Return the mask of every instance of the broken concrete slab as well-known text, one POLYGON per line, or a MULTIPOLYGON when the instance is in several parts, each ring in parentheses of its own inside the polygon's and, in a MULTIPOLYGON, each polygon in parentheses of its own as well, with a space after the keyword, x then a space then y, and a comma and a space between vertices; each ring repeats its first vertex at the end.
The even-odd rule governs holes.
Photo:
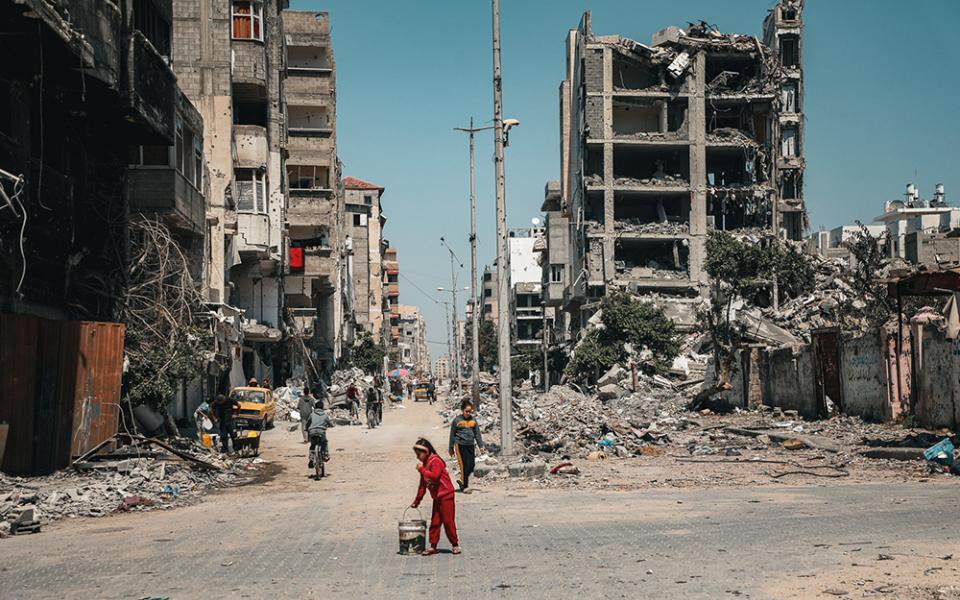
POLYGON ((598 391, 598 397, 602 400, 613 400, 621 398, 627 394, 627 390, 617 384, 613 383, 600 387, 598 391))
POLYGON ((811 436, 789 435, 773 430, 760 430, 746 429, 735 427, 725 427, 724 431, 738 435, 750 437, 758 437, 765 434, 770 440, 782 443, 791 439, 796 439, 802 441, 807 447, 832 452, 840 452, 843 448, 837 443, 827 438, 820 436, 811 436))
POLYGON ((601 377, 597 381, 598 387, 602 388, 611 384, 617 384, 628 376, 627 370, 623 367, 619 365, 614 365, 601 377))
POLYGON ((539 477, 545 475, 547 468, 547 463, 541 460, 535 460, 530 462, 525 462, 513 463, 507 467, 509 473, 511 477, 539 477))
POLYGON ((502 465, 496 464, 480 464, 475 467, 472 475, 477 478, 481 478, 500 473, 506 472, 507 468, 502 465))

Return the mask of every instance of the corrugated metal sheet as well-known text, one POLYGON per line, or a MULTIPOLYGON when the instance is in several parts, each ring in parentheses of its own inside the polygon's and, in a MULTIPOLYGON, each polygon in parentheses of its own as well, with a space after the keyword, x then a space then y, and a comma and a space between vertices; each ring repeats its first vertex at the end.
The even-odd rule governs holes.
POLYGON ((39 319, 31 316, 11 315, 0 315, 0 420, 10 424, 2 471, 13 473, 29 473, 33 464, 34 428, 34 404, 36 373, 36 359, 39 336, 39 319))
POLYGON ((0 315, 0 420, 10 423, 10 435, 1 470, 17 474, 45 473, 67 466, 71 459, 116 433, 118 424, 120 390, 122 370, 124 328, 123 324, 48 320, 26 315, 0 315))
POLYGON ((70 324, 71 338, 76 340, 76 352, 72 354, 76 361, 74 384, 73 428, 71 439, 71 456, 79 456, 117 432, 125 330, 121 323, 76 322, 70 324))

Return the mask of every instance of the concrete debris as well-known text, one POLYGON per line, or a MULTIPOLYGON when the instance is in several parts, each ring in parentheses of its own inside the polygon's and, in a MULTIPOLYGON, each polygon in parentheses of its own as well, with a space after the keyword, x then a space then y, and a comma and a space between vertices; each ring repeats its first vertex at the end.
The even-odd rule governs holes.
MULTIPOLYGON (((166 443, 182 454, 195 456, 202 460, 197 462, 182 459, 158 446, 139 446, 142 457, 111 459, 110 454, 76 464, 78 468, 62 470, 47 476, 23 478, 0 474, 0 522, 9 523, 10 527, 0 527, 0 535, 38 531, 41 523, 84 516, 99 517, 118 511, 162 509, 194 501, 207 490, 235 485, 251 478, 264 461, 258 458, 235 459, 215 454, 191 440, 180 438, 166 443), (214 465, 216 469, 202 467, 203 463, 214 465)), ((122 456, 129 454, 124 446, 115 453, 122 456)))

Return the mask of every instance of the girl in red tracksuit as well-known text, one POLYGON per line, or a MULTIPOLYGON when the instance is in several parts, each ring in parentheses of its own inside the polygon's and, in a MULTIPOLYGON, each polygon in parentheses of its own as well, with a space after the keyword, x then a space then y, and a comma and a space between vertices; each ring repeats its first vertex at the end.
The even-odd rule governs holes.
POLYGON ((431 443, 424 438, 419 438, 413 448, 421 464, 416 466, 420 476, 419 488, 415 499, 411 505, 412 509, 418 507, 426 491, 429 490, 433 501, 433 510, 429 533, 430 547, 423 552, 423 556, 429 556, 437 553, 441 524, 444 528, 448 539, 453 546, 452 553, 456 555, 461 553, 455 522, 455 491, 443 460, 436 452, 431 443))

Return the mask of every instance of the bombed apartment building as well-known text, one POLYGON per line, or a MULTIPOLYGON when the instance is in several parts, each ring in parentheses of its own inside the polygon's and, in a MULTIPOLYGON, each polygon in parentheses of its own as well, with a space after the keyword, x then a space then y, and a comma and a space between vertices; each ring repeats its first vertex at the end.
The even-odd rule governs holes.
POLYGON ((137 251, 132 224, 140 215, 165 223, 183 249, 201 251, 187 267, 202 282, 203 166, 180 138, 183 122, 199 137, 203 132, 198 113, 178 91, 176 77, 170 67, 172 6, 170 0, 95 2, 75 0, 5 0, 0 3, 0 45, 6 58, 0 65, 0 329, 0 361, 4 366, 0 418, 10 430, 2 470, 13 473, 45 472, 65 466, 72 458, 117 432, 125 336, 132 337, 122 323, 130 314, 131 255, 137 251), (173 162, 184 151, 183 162, 173 162))
POLYGON ((351 238, 353 250, 351 270, 353 279, 353 311, 357 328, 370 333, 378 343, 383 337, 384 323, 383 261, 385 246, 382 233, 386 222, 381 202, 385 187, 353 177, 343 177, 343 183, 347 230, 351 238))
MULTIPOLYGON (((352 341, 352 275, 349 271, 353 257, 348 223, 344 221, 344 200, 336 149, 336 70, 330 35, 329 14, 321 12, 283 10, 282 15, 285 50, 283 101, 286 119, 286 172, 289 189, 289 205, 286 216, 289 227, 290 253, 289 273, 285 283, 286 303, 292 312, 308 313, 307 318, 312 316, 313 326, 306 334, 306 345, 320 371, 328 372, 352 341)), ((298 352, 291 352, 291 360, 296 363, 298 352)))
POLYGON ((579 307, 593 303, 613 287, 675 299, 679 305, 705 293, 705 238, 711 229, 731 231, 773 230, 790 239, 800 239, 805 227, 802 187, 802 1, 783 0, 773 7, 764 23, 763 42, 751 35, 726 34, 703 22, 686 28, 668 27, 655 33, 650 45, 615 35, 594 35, 589 11, 567 39, 567 76, 561 87, 561 168, 560 213, 570 218, 570 272, 565 295, 566 310, 582 319, 579 307))

